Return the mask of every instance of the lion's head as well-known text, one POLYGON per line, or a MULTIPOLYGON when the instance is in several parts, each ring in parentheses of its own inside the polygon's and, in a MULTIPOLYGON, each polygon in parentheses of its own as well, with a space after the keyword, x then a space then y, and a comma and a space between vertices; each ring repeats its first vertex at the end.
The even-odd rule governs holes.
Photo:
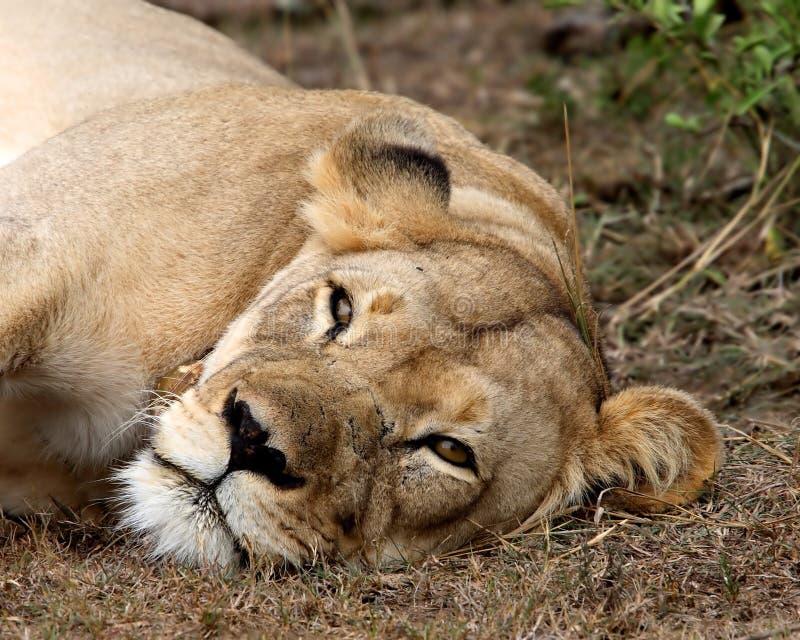
POLYGON ((632 389, 607 397, 606 371, 577 326, 566 283, 573 276, 564 242, 535 211, 476 189, 451 185, 448 168, 425 130, 412 121, 383 113, 358 121, 310 163, 309 178, 315 192, 302 209, 313 233, 300 254, 270 281, 207 357, 200 380, 162 413, 150 447, 120 474, 128 504, 126 522, 150 538, 156 551, 192 563, 232 563, 245 552, 303 564, 321 554, 401 559, 458 546, 484 530, 507 531, 574 500, 596 486, 618 482, 645 495, 629 504, 641 508, 690 500, 719 462, 720 448, 712 417, 683 392, 655 387, 632 389))

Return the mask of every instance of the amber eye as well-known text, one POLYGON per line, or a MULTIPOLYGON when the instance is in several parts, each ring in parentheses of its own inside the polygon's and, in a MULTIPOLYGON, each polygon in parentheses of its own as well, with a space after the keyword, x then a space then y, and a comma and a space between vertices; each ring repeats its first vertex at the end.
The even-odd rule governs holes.
POLYGON ((440 457, 444 460, 456 466, 467 467, 473 465, 473 458, 471 450, 465 445, 458 441, 447 437, 434 436, 428 439, 428 446, 440 457))
POLYGON ((337 299, 333 309, 333 314, 335 321, 344 324, 349 324, 352 317, 352 309, 350 301, 344 293, 337 299))
POLYGON ((328 336, 331 340, 348 327, 352 319, 352 304, 344 289, 340 287, 335 287, 332 291, 330 301, 330 311, 334 321, 334 325, 328 330, 328 336))

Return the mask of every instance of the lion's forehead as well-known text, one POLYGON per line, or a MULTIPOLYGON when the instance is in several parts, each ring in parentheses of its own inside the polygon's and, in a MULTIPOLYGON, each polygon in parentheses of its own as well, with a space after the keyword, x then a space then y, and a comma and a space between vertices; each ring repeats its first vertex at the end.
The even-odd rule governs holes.
MULTIPOLYGON (((519 395, 519 385, 546 384, 554 377, 573 375, 582 368, 593 369, 591 354, 576 326, 568 303, 545 269, 503 248, 440 243, 413 252, 379 251, 343 257, 319 255, 314 260, 304 259, 293 274, 290 267, 279 280, 281 292, 267 295, 231 328, 211 358, 215 368, 283 369, 282 362, 297 361, 306 384, 334 388, 337 377, 382 393, 393 403, 419 415, 434 407, 443 420, 456 423, 489 421, 494 398, 510 406, 508 395, 519 395), (319 291, 340 285, 353 300, 353 323, 333 344, 308 338, 309 331, 322 336, 330 317, 319 291), (315 305, 323 320, 314 319, 315 305)), ((586 398, 596 396, 596 381, 587 381, 586 398)))
MULTIPOLYGON (((354 300, 358 323, 368 323, 371 335, 396 332, 411 323, 418 343, 428 336, 434 340, 448 333, 465 333, 468 342, 486 332, 510 330, 522 323, 531 322, 544 315, 557 316, 569 323, 575 324, 569 297, 562 280, 553 271, 552 256, 538 261, 524 257, 506 247, 493 244, 483 246, 467 243, 437 242, 409 252, 389 250, 367 252, 338 257, 321 254, 312 259, 305 258, 290 266, 262 291, 257 303, 234 324, 228 335, 238 332, 238 339, 269 340, 291 335, 295 329, 301 328, 297 318, 310 313, 317 289, 331 283, 342 286, 354 300)), ((237 340, 223 340, 221 345, 233 347, 237 340)))

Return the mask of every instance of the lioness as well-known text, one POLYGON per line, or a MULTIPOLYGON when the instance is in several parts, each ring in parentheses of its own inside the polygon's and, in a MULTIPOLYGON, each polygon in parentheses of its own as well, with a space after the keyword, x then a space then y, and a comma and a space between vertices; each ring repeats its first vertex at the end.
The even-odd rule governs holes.
POLYGON ((483 531, 507 532, 605 486, 620 485, 639 492, 625 501, 628 508, 651 510, 692 500, 721 461, 720 439, 712 416, 687 394, 667 387, 638 387, 611 394, 592 325, 582 337, 569 296, 575 278, 568 245, 571 225, 556 192, 532 171, 484 147, 453 120, 400 97, 361 92, 299 90, 199 23, 132 0, 74 0, 57 3, 2 1, 0 40, 0 149, 12 162, 0 171, 0 502, 5 512, 22 513, 58 502, 78 508, 96 493, 114 461, 133 458, 119 473, 123 520, 148 539, 154 552, 190 563, 230 564, 255 555, 302 564, 322 554, 383 560, 457 547, 483 531), (156 417, 144 410, 159 379, 182 364, 202 360, 200 378, 156 417))

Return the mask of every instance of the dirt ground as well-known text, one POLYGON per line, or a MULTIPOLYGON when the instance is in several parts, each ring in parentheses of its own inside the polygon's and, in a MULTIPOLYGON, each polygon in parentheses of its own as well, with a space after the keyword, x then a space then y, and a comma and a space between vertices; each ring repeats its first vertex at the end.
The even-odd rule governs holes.
MULTIPOLYGON (((651 292, 645 288, 698 249, 728 223, 745 199, 754 159, 713 130, 691 134, 664 127, 664 114, 677 101, 690 106, 697 98, 666 72, 625 55, 619 45, 641 26, 609 22, 594 10, 547 10, 540 2, 404 2, 353 3, 351 33, 333 5, 295 3, 301 9, 285 14, 268 9, 269 1, 251 3, 257 10, 204 12, 204 16, 304 87, 364 87, 406 95, 453 116, 488 144, 528 164, 569 195, 562 104, 569 108, 576 200, 586 266, 606 331, 609 358, 617 386, 637 382, 672 384, 696 393, 724 422, 728 461, 701 503, 657 517, 638 517, 590 505, 555 518, 547 530, 407 566, 376 571, 357 566, 319 565, 298 572, 272 566, 226 576, 147 560, 145 553, 106 524, 77 524, 67 515, 28 523, 0 522, 0 637, 527 638, 800 638, 800 296, 800 213, 791 200, 774 215, 786 243, 777 257, 766 253, 757 227, 729 246, 706 270, 659 298, 678 277, 651 292)), ((214 0, 183 0, 183 6, 209 5, 214 0)))

